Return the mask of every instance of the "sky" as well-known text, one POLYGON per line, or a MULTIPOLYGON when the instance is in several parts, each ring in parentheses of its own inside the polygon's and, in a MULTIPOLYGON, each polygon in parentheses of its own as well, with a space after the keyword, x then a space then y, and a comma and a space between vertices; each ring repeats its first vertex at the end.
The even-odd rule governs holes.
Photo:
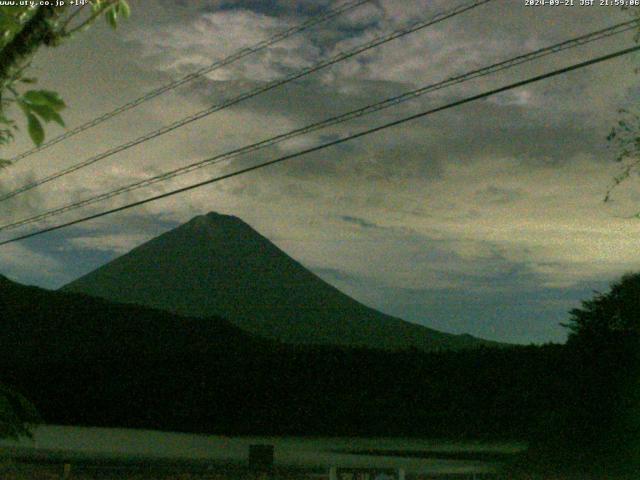
MULTIPOLYGON (((199 214, 214 211, 239 217, 326 281, 365 304, 401 318, 447 332, 467 333, 494 340, 521 343, 564 342, 568 311, 627 272, 640 270, 637 242, 640 221, 628 217, 640 210, 640 187, 635 176, 615 190, 611 203, 602 201, 620 167, 605 138, 619 117, 618 110, 637 101, 640 85, 638 54, 634 54, 449 110, 225 181, 63 230, 0 247, 0 273, 20 282, 55 289, 199 214)), ((459 74, 628 19, 628 14, 616 7, 526 6, 524 0, 497 0, 236 105, 4 202, 0 211, 1 223, 23 218, 417 88, 459 74)), ((42 88, 58 91, 69 105, 63 116, 68 126, 74 127, 164 84, 306 20, 338 3, 322 0, 225 1, 131 0, 132 17, 113 32, 103 21, 60 47, 40 50, 30 68, 42 88)), ((213 105, 374 38, 466 2, 447 0, 377 0, 174 90, 0 172, 0 192, 6 192, 213 105)), ((635 44, 631 32, 430 94, 405 104, 143 189, 39 224, 38 228, 140 199, 299 150, 493 88, 635 44)), ((1 154, 5 159, 32 146, 24 133, 1 154)), ((34 230, 35 226, 0 233, 1 240, 34 230)), ((64 131, 60 126, 47 126, 48 139, 64 131)))

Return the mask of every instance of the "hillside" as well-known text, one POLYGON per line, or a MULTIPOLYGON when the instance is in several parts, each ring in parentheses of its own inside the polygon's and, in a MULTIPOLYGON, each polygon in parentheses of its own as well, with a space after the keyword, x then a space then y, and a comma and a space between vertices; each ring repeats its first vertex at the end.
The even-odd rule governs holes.
POLYGON ((0 382, 16 389, 34 402, 47 423, 96 426, 125 427, 226 434, 305 435, 409 435, 447 437, 470 436, 522 438, 544 412, 557 407, 563 377, 561 351, 555 347, 484 348, 435 353, 399 352, 333 347, 306 346, 288 347, 256 338, 218 318, 183 317, 143 307, 117 304, 81 295, 24 286, 0 277, 0 382))
POLYGON ((261 339, 256 338, 218 317, 200 318, 185 318, 163 311, 132 305, 123 305, 84 295, 50 291, 36 287, 20 285, 0 275, 0 345, 16 345, 16 348, 0 348, 0 359, 35 362, 41 359, 52 362, 62 361, 71 358, 78 363, 86 360, 125 357, 133 354, 149 358, 202 355, 229 353, 271 344, 261 339))

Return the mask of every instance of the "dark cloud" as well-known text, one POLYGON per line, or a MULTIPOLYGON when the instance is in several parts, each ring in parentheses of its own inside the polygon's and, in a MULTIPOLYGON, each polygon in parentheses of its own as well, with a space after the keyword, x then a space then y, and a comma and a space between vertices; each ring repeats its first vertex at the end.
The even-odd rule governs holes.
POLYGON ((489 186, 476 192, 476 199, 483 204, 485 202, 502 204, 503 203, 508 203, 521 198, 523 193, 513 189, 502 188, 494 186, 489 186))
POLYGON ((374 229, 381 228, 377 224, 367 221, 361 218, 349 216, 344 216, 338 217, 344 222, 363 228, 367 229, 374 228, 374 229))
POLYGON ((357 283, 361 283, 361 280, 356 276, 344 270, 331 268, 324 268, 320 267, 314 268, 312 267, 313 272, 330 283, 334 283, 336 281, 342 282, 357 283))

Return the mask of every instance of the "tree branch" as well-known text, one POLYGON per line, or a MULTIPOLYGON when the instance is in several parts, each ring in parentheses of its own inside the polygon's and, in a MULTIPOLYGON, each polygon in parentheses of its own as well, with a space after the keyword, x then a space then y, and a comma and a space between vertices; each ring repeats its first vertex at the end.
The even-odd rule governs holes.
POLYGON ((108 0, 103 6, 94 12, 93 12, 91 16, 86 19, 80 24, 76 26, 67 32, 64 32, 65 35, 71 35, 85 28, 96 20, 96 18, 105 13, 111 8, 115 8, 119 0, 108 0))

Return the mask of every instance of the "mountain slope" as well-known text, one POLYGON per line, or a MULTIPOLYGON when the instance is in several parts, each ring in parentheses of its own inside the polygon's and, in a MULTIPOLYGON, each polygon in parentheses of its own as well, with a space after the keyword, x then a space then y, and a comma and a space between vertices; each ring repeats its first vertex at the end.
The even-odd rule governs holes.
POLYGON ((360 304, 328 284, 296 262, 241 220, 235 217, 211 213, 193 219, 177 228, 157 237, 64 287, 66 291, 79 292, 120 302, 144 305, 184 315, 200 317, 215 315, 228 319, 236 325, 252 333, 289 343, 343 345, 390 349, 416 348, 425 349, 474 347, 485 342, 467 335, 450 335, 397 319, 360 304))

